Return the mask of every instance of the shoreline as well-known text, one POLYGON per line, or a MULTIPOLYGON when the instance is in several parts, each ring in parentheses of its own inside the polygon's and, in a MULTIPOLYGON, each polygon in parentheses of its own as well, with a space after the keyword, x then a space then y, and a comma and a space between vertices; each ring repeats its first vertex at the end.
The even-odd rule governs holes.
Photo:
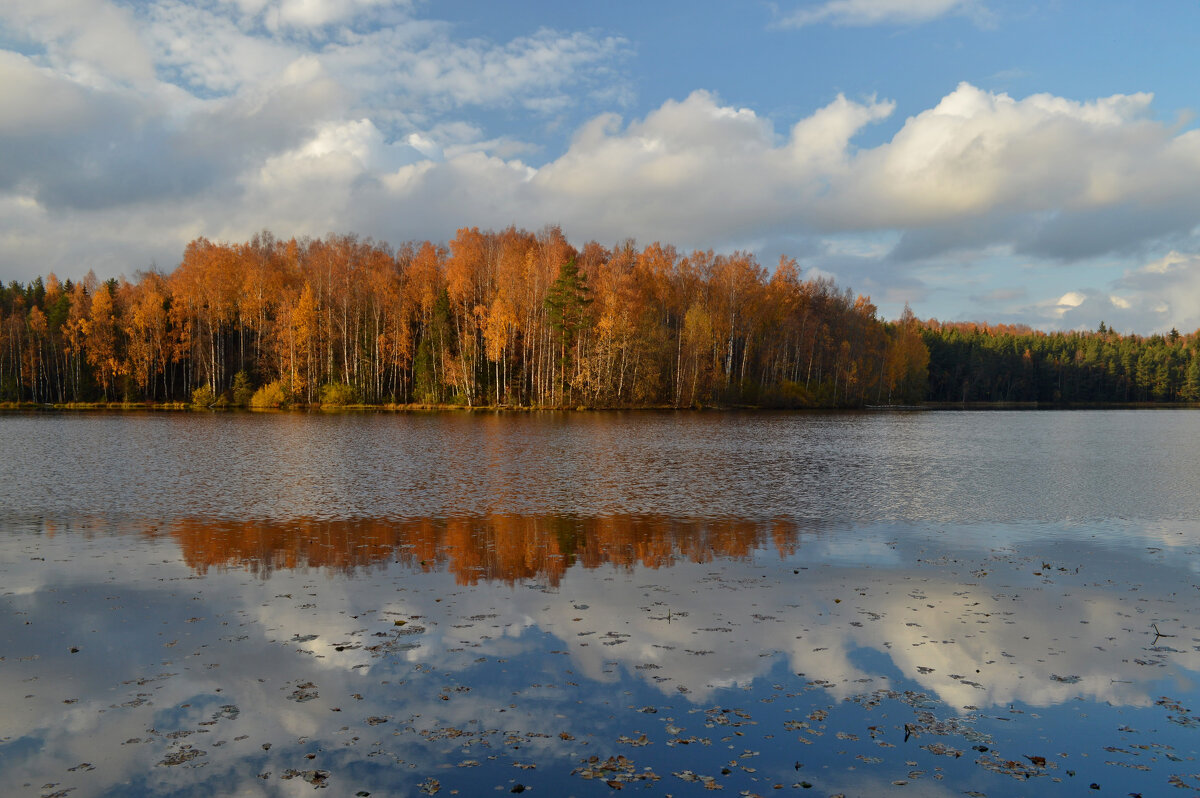
POLYGON ((546 412, 569 413, 606 412, 670 412, 719 413, 752 411, 775 412, 852 412, 875 413, 882 412, 1056 410, 1200 409, 1198 402, 1129 402, 1125 403, 1083 402, 1048 403, 1039 402, 928 402, 915 405, 870 405, 850 407, 778 407, 751 405, 683 407, 669 406, 539 406, 428 404, 423 403, 322 405, 318 403, 269 408, 224 405, 202 407, 186 402, 111 402, 36 403, 32 402, 0 402, 0 413, 141 412, 167 412, 330 413, 347 412, 412 413, 452 412, 465 413, 522 414, 546 412))

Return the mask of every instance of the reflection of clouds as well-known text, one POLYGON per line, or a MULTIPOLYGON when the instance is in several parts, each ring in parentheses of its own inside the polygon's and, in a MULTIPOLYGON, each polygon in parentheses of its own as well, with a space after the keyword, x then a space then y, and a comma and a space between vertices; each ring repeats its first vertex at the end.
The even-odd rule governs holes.
MULTIPOLYGON (((542 591, 484 585, 472 590, 466 602, 434 600, 435 592, 413 593, 392 608, 427 625, 419 648, 404 653, 407 660, 452 669, 462 646, 480 656, 507 657, 546 645, 529 631, 547 632, 562 642, 579 674, 597 682, 614 681, 613 662, 672 696, 683 686, 690 701, 703 703, 720 687, 748 684, 771 668, 774 652, 786 654, 791 670, 817 678, 837 677, 829 690, 841 698, 863 691, 858 679, 881 680, 885 677, 857 664, 864 648, 882 653, 908 678, 953 706, 998 706, 1014 702, 1046 707, 1079 697, 1141 707, 1150 701, 1146 686, 1160 675, 1133 661, 1155 657, 1143 651, 1145 628, 1129 630, 1129 599, 1085 586, 1074 574, 1063 586, 1038 584, 994 591, 985 578, 970 586, 938 571, 903 572, 837 568, 812 569, 797 577, 786 569, 763 581, 764 566, 745 563, 723 563, 721 576, 711 576, 712 564, 683 564, 653 572, 653 585, 642 582, 651 572, 628 574, 606 570, 574 570, 560 595, 550 600, 542 591), (787 576, 804 580, 800 591, 787 584, 787 576)), ((1188 669, 1200 669, 1200 659, 1191 652, 1172 654, 1170 661, 1188 669)))
MULTIPOLYGON (((544 595, 515 589, 502 609, 503 617, 531 620, 569 645, 572 659, 581 673, 597 681, 611 680, 607 664, 615 662, 670 695, 685 687, 690 701, 703 702, 719 687, 748 684, 771 667, 771 652, 785 653, 792 671, 833 680, 832 693, 843 698, 863 691, 859 679, 881 680, 886 677, 859 664, 863 649, 883 653, 904 676, 952 706, 1000 706, 1015 702, 1046 707, 1078 698, 1142 707, 1150 703, 1149 685, 1161 678, 1161 671, 1140 662, 1160 663, 1147 632, 1154 616, 1180 617, 1179 608, 1142 591, 1128 595, 1096 582, 1097 570, 1130 562, 1120 554, 1110 555, 1110 563, 1075 552, 1073 556, 1088 561, 1089 575, 1053 572, 1054 580, 1030 576, 1041 565, 1024 560, 1009 563, 1010 555, 961 554, 958 566, 934 565, 918 570, 819 567, 794 574, 788 569, 738 562, 722 563, 720 576, 711 576, 713 565, 683 563, 653 572, 572 571, 565 582, 561 600, 548 603, 544 595), (960 581, 970 567, 989 574, 960 581)), ((1200 654, 1174 651, 1170 663, 1191 670, 1200 669, 1200 654)), ((1143 574, 1143 581, 1170 584, 1171 575, 1143 574)), ((419 656, 437 660, 437 644, 431 644, 419 656)), ((1130 573, 1111 572, 1127 590, 1130 573)), ((889 550, 893 558, 910 559, 912 553, 889 550)), ((421 610, 437 618, 438 604, 421 610)), ((438 625, 454 623, 453 617, 440 617, 438 625)))
MULTIPOLYGON (((1027 579, 1039 566, 998 550, 996 554, 959 553, 958 571, 946 564, 921 570, 851 568, 825 564, 796 573, 766 554, 763 565, 746 562, 687 563, 652 571, 628 572, 612 568, 572 569, 556 597, 524 586, 486 584, 454 593, 438 592, 439 574, 410 574, 396 581, 413 587, 390 599, 376 619, 419 617, 426 628, 418 647, 402 653, 406 661, 453 669, 463 646, 480 656, 505 657, 543 645, 529 630, 547 632, 564 643, 578 672, 597 683, 615 680, 610 665, 614 661, 670 696, 684 689, 692 702, 706 701, 720 687, 748 684, 771 668, 773 651, 787 655, 791 670, 819 678, 838 677, 830 690, 841 698, 863 691, 860 681, 885 678, 860 664, 863 649, 884 653, 902 674, 952 706, 997 706, 1017 702, 1046 707, 1079 697, 1141 707, 1151 701, 1146 687, 1160 675, 1135 661, 1156 661, 1153 652, 1142 652, 1150 616, 1133 630, 1128 613, 1178 615, 1169 605, 1131 605, 1129 597, 1095 585, 1097 560, 1074 553, 1075 560, 1089 560, 1087 579, 1076 574, 1056 574, 1060 582, 1005 585, 1004 579, 1027 579), (961 581, 969 563, 991 575, 961 581)), ((344 614, 325 599, 322 610, 300 611, 285 605, 272 606, 262 617, 269 627, 319 637, 303 647, 324 653, 323 664, 344 667, 370 662, 366 655, 332 657, 331 649, 346 639, 344 614)), ((870 529, 864 536, 871 563, 910 561, 915 552, 896 546, 896 530, 870 529)), ((805 557, 848 562, 853 540, 824 541, 805 549, 805 557)), ((368 582, 342 583, 365 594, 341 596, 342 605, 370 602, 368 582)), ((1200 654, 1171 653, 1173 664, 1200 670, 1200 654)), ((1028 532, 997 541, 1010 551, 1030 545, 1028 532)), ((1146 567, 1167 567, 1144 548, 1146 567)))
MULTIPOLYGON (((6 755, 4 772, 8 782, 42 784, 48 779, 77 788, 75 795, 105 794, 125 783, 144 784, 151 794, 210 795, 217 783, 223 795, 307 794, 313 788, 300 780, 263 785, 251 763, 259 762, 267 772, 306 768, 303 751, 331 749, 339 728, 347 722, 359 728, 368 715, 396 714, 379 706, 393 696, 371 692, 363 671, 330 671, 324 659, 295 650, 289 639, 300 630, 313 628, 310 613, 279 611, 268 613, 271 632, 254 614, 280 585, 297 596, 308 586, 324 602, 326 584, 310 585, 311 574, 288 575, 267 586, 233 572, 204 579, 203 597, 161 586, 155 593, 157 611, 173 619, 170 634, 179 641, 168 649, 152 624, 147 625, 131 651, 90 644, 74 655, 57 643, 20 669, 0 663, 0 737, 6 742, 34 740, 39 744, 22 756, 6 755), (164 756, 186 744, 206 752, 196 760, 203 768, 161 766, 164 756), (297 684, 314 683, 320 698, 303 703, 288 699, 297 684), (225 704, 238 707, 236 718, 217 717, 225 704), (76 775, 69 769, 86 761, 95 767, 76 775), (202 619, 186 625, 187 613, 200 613, 202 619), (278 755, 263 752, 262 743, 273 743, 278 755), (363 693, 362 702, 349 696, 363 693), (78 699, 64 707, 64 699, 78 699)), ((54 602, 43 602, 31 614, 37 624, 49 625, 63 609, 54 602)), ((404 711, 436 718, 437 703, 430 695, 411 701, 404 711)), ((113 613, 97 616, 102 637, 129 621, 127 615, 113 613)), ((112 590, 104 575, 91 585, 93 596, 112 590)), ((86 556, 78 559, 77 582, 89 566, 86 556)), ((334 618, 322 624, 338 635, 334 618)), ((365 585, 359 603, 370 595, 365 585)), ((306 767, 328 767, 328 761, 306 767)), ((472 712, 456 706, 458 714, 472 712)))
MULTIPOLYGON (((898 670, 953 707, 990 707, 1017 702, 1046 707, 1079 697, 1125 705, 1148 705, 1146 674, 1130 661, 1129 635, 1122 631, 1121 601, 1101 598, 1078 598, 1023 590, 1019 599, 986 594, 985 589, 963 591, 956 585, 925 583, 919 602, 860 597, 839 613, 842 623, 835 627, 826 626, 810 642, 808 634, 789 652, 795 669, 821 674, 834 673, 861 675, 849 664, 855 647, 886 651, 898 670), (862 627, 848 627, 854 613, 887 615, 886 619, 862 621, 862 627), (817 654, 805 642, 828 648, 817 654), (1082 633, 1067 635, 1074 624, 1082 633), (1054 675, 1070 681, 1055 681, 1054 675), (1109 643, 1110 636, 1122 638, 1109 643)), ((855 691, 844 682, 831 689, 843 697, 855 691)))
MULTIPOLYGON (((163 564, 163 546, 143 546, 128 538, 98 538, 90 540, 67 536, 41 542, 47 565, 40 572, 41 587, 19 596, 5 595, 5 603, 21 609, 5 618, 8 645, 0 669, 0 739, 9 744, 4 766, 6 782, 43 784, 48 779, 76 787, 84 795, 104 793, 129 780, 145 780, 156 792, 194 795, 195 772, 156 765, 173 745, 164 735, 180 731, 195 732, 179 741, 216 754, 218 740, 244 756, 252 754, 251 742, 234 743, 234 735, 252 735, 254 748, 278 726, 278 716, 267 709, 275 698, 260 688, 259 675, 275 672, 263 662, 274 652, 255 652, 223 645, 221 639, 240 626, 221 600, 234 594, 240 574, 228 580, 227 593, 203 596, 180 563, 163 564), (240 717, 203 727, 218 706, 226 703, 243 705, 240 717), (36 750, 18 756, 26 741, 37 741, 36 750), (142 617, 143 607, 153 608, 156 623, 142 617), (93 770, 70 771, 82 763, 92 763, 93 770), (186 618, 206 616, 190 625, 186 618)), ((213 756, 203 758, 206 778, 223 770, 230 793, 260 794, 253 777, 213 756)), ((23 569, 7 567, 4 575, 21 574, 23 569)))
MULTIPOLYGON (((0 632, 11 644, 0 662, 0 740, 8 750, 4 770, 20 783, 62 782, 86 796, 110 791, 130 778, 147 780, 147 792, 197 794, 219 782, 223 793, 308 794, 304 781, 257 783, 255 773, 364 762, 372 749, 421 768, 437 768, 453 757, 489 760, 469 740, 487 739, 490 754, 551 758, 586 752, 584 736, 617 725, 612 713, 635 701, 623 693, 645 685, 667 704, 694 709, 782 668, 828 682, 821 692, 832 700, 889 688, 915 687, 952 707, 1057 706, 1075 699, 1139 707, 1153 703, 1162 679, 1200 670, 1200 654, 1190 650, 1192 596, 1168 594, 1191 565, 1163 545, 1175 529, 1132 530, 1127 543, 1059 541, 1041 529, 994 538, 987 529, 941 530, 872 526, 812 537, 782 555, 767 542, 745 559, 676 560, 668 567, 570 566, 554 590, 542 578, 458 585, 455 574, 389 565, 350 577, 331 569, 277 570, 266 580, 233 567, 197 577, 174 557, 174 540, 64 534, 39 541, 40 561, 27 567, 30 540, 0 540, 0 575, 18 577, 3 597, 0 632), (206 751, 203 769, 160 766, 165 754, 187 744, 206 751), (450 727, 473 730, 474 737, 426 740, 420 734, 450 727), (548 734, 523 740, 519 754, 503 747, 508 732, 548 734), (1152 622, 1174 637, 1157 642, 1188 651, 1153 651, 1152 622), (869 553, 868 566, 852 563, 855 540, 869 553), (298 702, 295 692, 310 681, 318 697, 298 702), (68 772, 83 761, 97 766, 84 777, 68 772), (208 724, 226 703, 240 712, 208 724), (561 730, 577 735, 580 749, 556 737, 561 730), (368 726, 370 716, 387 717, 387 724, 368 726)), ((635 719, 645 731, 657 729, 665 714, 635 719)))

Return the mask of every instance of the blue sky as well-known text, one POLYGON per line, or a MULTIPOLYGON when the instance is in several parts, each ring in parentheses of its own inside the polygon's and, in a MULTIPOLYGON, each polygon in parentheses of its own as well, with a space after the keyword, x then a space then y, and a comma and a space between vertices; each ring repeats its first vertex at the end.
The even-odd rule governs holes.
POLYGON ((681 248, 750 249, 769 267, 783 254, 875 300, 883 317, 896 317, 906 301, 920 317, 1029 324, 1044 329, 1095 328, 1101 320, 1124 332, 1200 328, 1200 133, 1195 120, 1200 4, 1176 0, 1151 3, 970 0, 780 0, 776 2, 533 2, 382 0, 8 0, 0 6, 0 280, 136 273, 153 265, 170 270, 194 236, 237 241, 265 228, 282 237, 352 232, 393 242, 450 238, 456 228, 561 225, 573 242, 664 241, 681 248))

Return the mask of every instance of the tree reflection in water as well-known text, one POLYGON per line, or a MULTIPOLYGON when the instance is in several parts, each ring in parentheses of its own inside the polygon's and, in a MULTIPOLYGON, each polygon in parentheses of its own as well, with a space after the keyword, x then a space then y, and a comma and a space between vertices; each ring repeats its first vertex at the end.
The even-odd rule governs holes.
POLYGON ((320 520, 268 521, 182 520, 169 523, 163 530, 179 542, 185 561, 200 574, 214 568, 240 567, 265 576, 275 570, 301 567, 333 569, 345 573, 393 562, 427 571, 444 569, 454 574, 458 585, 473 585, 482 580, 509 583, 535 578, 556 587, 571 567, 596 568, 605 565, 658 569, 681 560, 698 563, 719 559, 743 559, 764 546, 773 545, 782 558, 796 551, 801 529, 789 519, 766 523, 737 520, 701 521, 649 516, 581 517, 496 515, 481 517, 389 521, 361 520, 330 521, 320 520))

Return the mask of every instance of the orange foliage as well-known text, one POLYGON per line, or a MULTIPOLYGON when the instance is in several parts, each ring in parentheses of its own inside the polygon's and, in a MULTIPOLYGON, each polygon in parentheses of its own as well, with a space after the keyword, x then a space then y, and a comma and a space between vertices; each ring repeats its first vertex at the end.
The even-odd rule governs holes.
POLYGON ((682 252, 658 241, 640 249, 630 240, 609 249, 591 241, 576 249, 557 226, 534 233, 510 227, 497 233, 464 226, 445 247, 428 241, 407 243, 394 252, 388 245, 347 235, 280 241, 265 231, 234 245, 200 238, 188 243, 178 266, 168 275, 149 272, 133 282, 98 283, 94 276, 71 286, 49 279, 39 295, 19 287, 0 288, 0 390, 7 383, 18 398, 56 394, 59 401, 102 397, 178 401, 202 385, 227 402, 255 387, 280 382, 300 401, 314 401, 329 384, 368 403, 449 402, 471 405, 707 406, 712 405, 854 406, 891 394, 899 368, 889 356, 922 345, 910 337, 897 348, 869 299, 838 291, 829 279, 801 280, 797 263, 785 257, 771 275, 748 253, 682 252), (573 262, 578 271, 568 276, 576 310, 569 325, 561 323, 563 269, 573 262))

